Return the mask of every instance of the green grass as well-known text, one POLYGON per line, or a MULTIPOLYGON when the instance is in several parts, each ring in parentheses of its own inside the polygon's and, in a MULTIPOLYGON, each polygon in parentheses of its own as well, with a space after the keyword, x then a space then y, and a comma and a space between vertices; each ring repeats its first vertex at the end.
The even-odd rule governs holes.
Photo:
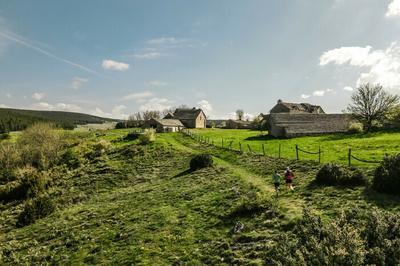
MULTIPOLYGON (((198 265, 202 264, 219 265, 244 264, 263 265, 265 251, 269 249, 277 235, 293 228, 294 222, 301 218, 303 208, 307 206, 322 216, 324 220, 334 219, 344 210, 356 207, 361 209, 382 208, 399 213, 400 199, 371 191, 363 187, 349 188, 325 187, 314 184, 314 177, 320 166, 316 162, 279 159, 247 153, 243 154, 198 143, 189 137, 179 133, 157 134, 156 142, 148 145, 140 145, 135 141, 122 140, 129 130, 112 130, 88 134, 72 132, 79 140, 74 148, 82 156, 93 143, 106 139, 112 143, 112 149, 101 157, 86 161, 80 168, 71 171, 60 165, 48 171, 52 181, 48 192, 57 205, 57 211, 31 225, 21 228, 15 226, 16 218, 23 208, 23 202, 0 203, 0 265, 20 264, 115 265, 166 265, 177 264, 198 265), (275 198, 271 177, 274 170, 283 171, 289 164, 295 171, 295 192, 290 192, 283 187, 279 197, 275 198), (200 153, 209 153, 214 157, 215 167, 192 172, 188 171, 191 157, 200 153), (231 230, 238 220, 245 225, 243 231, 232 235, 231 230), (241 212, 242 206, 258 207, 250 212, 241 212)), ((248 134, 251 138, 252 131, 239 131, 241 135, 248 134)))
MULTIPOLYGON (((348 164, 348 149, 351 148, 353 155, 361 159, 366 160, 379 161, 387 154, 394 154, 400 152, 400 132, 377 132, 365 134, 358 134, 352 135, 344 134, 326 135, 306 137, 301 137, 289 139, 277 139, 267 136, 265 132, 249 130, 221 129, 198 129, 190 131, 196 134, 208 138, 217 145, 221 146, 224 138, 224 145, 228 146, 232 140, 232 147, 238 150, 240 141, 243 150, 248 151, 248 144, 254 152, 262 153, 262 145, 264 144, 266 154, 273 157, 278 157, 279 153, 279 145, 281 145, 281 155, 283 158, 296 159, 296 153, 295 147, 297 144, 299 148, 307 151, 318 152, 319 146, 322 151, 321 162, 339 162, 344 164, 348 164)), ((318 160, 318 156, 299 152, 300 159, 313 160, 318 160)), ((352 164, 360 166, 372 165, 359 162, 353 159, 352 164)))

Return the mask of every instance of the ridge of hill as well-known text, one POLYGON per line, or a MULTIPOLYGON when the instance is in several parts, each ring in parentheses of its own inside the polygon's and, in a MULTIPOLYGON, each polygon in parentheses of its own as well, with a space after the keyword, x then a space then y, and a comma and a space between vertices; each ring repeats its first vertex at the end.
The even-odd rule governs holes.
POLYGON ((119 121, 115 119, 104 118, 87 114, 71 112, 59 111, 49 111, 27 110, 22 109, 0 108, 0 132, 18 131, 22 130, 35 123, 42 122, 48 122, 53 123, 60 127, 67 129, 73 128, 77 125, 89 124, 98 124, 106 122, 110 122, 119 121))

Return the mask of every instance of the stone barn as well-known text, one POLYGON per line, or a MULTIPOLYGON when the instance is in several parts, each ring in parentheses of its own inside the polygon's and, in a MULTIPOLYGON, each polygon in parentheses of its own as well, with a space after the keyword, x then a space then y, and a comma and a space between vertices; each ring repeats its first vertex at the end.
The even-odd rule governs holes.
POLYGON ((156 131, 160 133, 169 132, 179 132, 182 128, 183 130, 184 126, 181 122, 181 121, 174 119, 154 119, 154 118, 145 122, 145 127, 148 128, 152 128, 156 129, 156 131))
POLYGON ((226 123, 226 127, 224 128, 231 129, 253 129, 254 127, 252 122, 251 121, 235 120, 229 119, 226 123))
POLYGON ((332 133, 340 133, 347 132, 351 120, 351 116, 347 114, 322 114, 300 113, 272 113, 268 116, 267 127, 270 135, 277 137, 281 137, 288 138, 309 135, 316 135, 332 133))
POLYGON ((173 118, 178 120, 187 128, 206 128, 206 116, 202 109, 192 108, 193 109, 179 108, 175 110, 175 111, 172 115, 168 114, 166 118, 169 119, 173 118))
POLYGON ((321 107, 317 105, 313 105, 306 103, 291 103, 283 102, 282 100, 278 100, 277 104, 270 110, 270 113, 289 113, 294 114, 298 113, 313 114, 323 114, 325 113, 321 107))

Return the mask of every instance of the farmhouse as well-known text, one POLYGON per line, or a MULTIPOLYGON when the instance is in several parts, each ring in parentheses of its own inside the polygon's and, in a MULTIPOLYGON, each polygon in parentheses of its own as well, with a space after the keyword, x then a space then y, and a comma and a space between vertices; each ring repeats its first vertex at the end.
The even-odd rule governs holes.
POLYGON ((160 133, 167 132, 178 132, 185 127, 184 126, 179 120, 175 119, 155 119, 153 118, 145 122, 145 127, 148 128, 152 128, 156 129, 156 131, 160 133))
POLYGON ((229 129, 252 129, 253 127, 253 125, 251 121, 235 120, 229 119, 226 123, 226 128, 229 129))
POLYGON ((291 103, 283 102, 282 100, 278 100, 277 104, 270 110, 270 113, 286 113, 295 114, 299 113, 310 114, 323 114, 325 113, 321 107, 316 105, 312 105, 307 103, 291 103))
POLYGON ((309 135, 315 135, 331 133, 338 133, 345 132, 348 130, 351 118, 348 114, 328 114, 294 113, 271 113, 268 118, 267 127, 270 135, 277 137, 284 137, 288 138, 309 135))
POLYGON ((168 114, 163 118, 166 120, 170 119, 174 119, 178 120, 187 128, 206 128, 206 116, 202 109, 192 108, 193 109, 181 108, 177 108, 173 114, 168 114))

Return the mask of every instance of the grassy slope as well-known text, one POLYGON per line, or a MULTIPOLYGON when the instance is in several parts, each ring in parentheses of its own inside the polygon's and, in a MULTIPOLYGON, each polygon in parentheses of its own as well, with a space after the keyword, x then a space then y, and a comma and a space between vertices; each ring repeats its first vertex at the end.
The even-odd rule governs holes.
MULTIPOLYGON (((109 154, 74 171, 58 170, 50 193, 58 204, 59 211, 29 226, 18 229, 14 228, 15 218, 21 209, 20 203, 1 204, 0 235, 0 263, 28 263, 49 262, 77 264, 128 264, 132 263, 161 265, 182 262, 189 264, 246 263, 261 263, 265 249, 276 234, 291 227, 294 220, 300 217, 303 206, 309 206, 321 213, 327 219, 333 217, 342 210, 356 206, 363 208, 378 206, 399 212, 399 199, 369 192, 361 188, 345 189, 315 186, 312 181, 318 166, 313 162, 297 162, 237 153, 198 144, 188 137, 177 134, 159 134, 155 144, 145 146, 118 140, 127 130, 113 130, 100 137, 114 142, 114 149, 109 154), (280 215, 276 217, 270 217, 264 212, 256 213, 253 217, 238 214, 232 217, 232 211, 243 202, 263 202, 273 197, 270 175, 274 169, 282 170, 287 165, 291 165, 296 173, 296 192, 292 193, 285 190, 276 202, 280 215), (216 167, 190 173, 186 171, 192 154, 210 152, 216 160, 216 167), (230 230, 238 219, 246 226, 241 234, 231 235, 230 230)), ((84 140, 83 144, 99 139, 84 140)))
MULTIPOLYGON (((351 135, 341 134, 294 138, 292 139, 276 139, 265 136, 260 136, 262 133, 258 131, 246 130, 216 129, 204 129, 200 130, 193 130, 193 132, 209 138, 220 145, 222 137, 226 144, 233 140, 233 148, 238 149, 240 141, 247 150, 247 143, 251 146, 252 150, 261 153, 262 149, 261 145, 264 144, 268 155, 278 156, 278 148, 281 143, 281 149, 282 157, 294 159, 296 157, 295 148, 296 143, 302 149, 315 152, 318 151, 319 145, 323 151, 322 162, 328 162, 335 161, 343 163, 347 163, 347 153, 349 148, 352 148, 353 154, 361 159, 372 160, 381 160, 384 155, 398 153, 400 150, 400 132, 380 132, 365 134, 351 135)), ((316 160, 318 156, 300 153, 300 158, 305 159, 316 160)), ((354 165, 365 165, 364 163, 360 163, 353 160, 354 165)))

